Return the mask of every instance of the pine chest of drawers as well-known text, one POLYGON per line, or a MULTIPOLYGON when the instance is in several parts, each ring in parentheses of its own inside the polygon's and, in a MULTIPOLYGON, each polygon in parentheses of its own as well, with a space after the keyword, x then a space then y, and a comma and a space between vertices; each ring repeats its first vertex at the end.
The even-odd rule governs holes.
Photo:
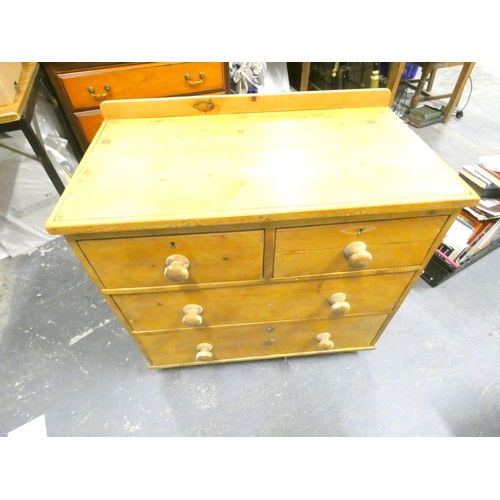
POLYGON ((388 89, 297 93, 274 95, 234 95, 164 99, 109 101, 100 105, 105 120, 46 225, 49 234, 63 234, 116 314, 133 337, 151 367, 160 368, 281 357, 315 355, 375 348, 380 336, 410 290, 461 208, 477 204, 478 198, 460 178, 390 110, 388 89))

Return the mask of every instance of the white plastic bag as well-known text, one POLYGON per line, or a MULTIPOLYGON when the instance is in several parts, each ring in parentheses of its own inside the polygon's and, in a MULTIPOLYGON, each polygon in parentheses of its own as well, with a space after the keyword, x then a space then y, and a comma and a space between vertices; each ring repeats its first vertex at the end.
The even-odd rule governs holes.
POLYGON ((253 93, 257 93, 263 89, 265 81, 265 73, 267 69, 267 66, 265 62, 229 62, 231 78, 236 85, 236 93, 240 94, 253 93))

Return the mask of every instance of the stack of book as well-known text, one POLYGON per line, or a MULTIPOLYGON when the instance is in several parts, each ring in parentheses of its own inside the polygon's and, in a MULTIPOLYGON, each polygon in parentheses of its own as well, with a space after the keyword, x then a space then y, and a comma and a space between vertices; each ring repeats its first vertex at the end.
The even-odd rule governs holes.
POLYGON ((408 123, 418 128, 442 122, 444 114, 444 106, 436 105, 430 102, 429 104, 410 109, 410 110, 406 118, 408 123))
POLYGON ((473 188, 482 198, 495 197, 500 197, 500 164, 498 167, 496 162, 492 160, 488 160, 489 157, 482 157, 482 161, 476 165, 464 165, 459 172, 459 176, 473 188))
POLYGON ((454 269, 459 267, 487 248, 496 243, 500 244, 500 155, 490 157, 480 157, 480 163, 474 166, 463 166, 459 175, 471 185, 481 197, 478 206, 463 209, 446 234, 441 244, 436 251, 436 257, 443 260, 454 269))

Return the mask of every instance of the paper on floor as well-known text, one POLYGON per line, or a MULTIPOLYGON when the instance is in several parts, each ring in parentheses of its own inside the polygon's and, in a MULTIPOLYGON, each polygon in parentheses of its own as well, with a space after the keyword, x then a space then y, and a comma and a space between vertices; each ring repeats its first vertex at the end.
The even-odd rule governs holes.
POLYGON ((15 429, 7 434, 8 437, 23 438, 30 438, 47 437, 45 415, 41 415, 41 416, 15 429))

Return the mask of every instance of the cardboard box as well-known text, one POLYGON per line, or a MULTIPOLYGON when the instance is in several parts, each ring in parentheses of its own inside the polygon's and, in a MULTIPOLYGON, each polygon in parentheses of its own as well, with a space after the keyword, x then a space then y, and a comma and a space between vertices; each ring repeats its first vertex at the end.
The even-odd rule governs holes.
POLYGON ((13 103, 16 96, 17 88, 22 70, 22 62, 0 62, 0 106, 8 105, 13 103))

